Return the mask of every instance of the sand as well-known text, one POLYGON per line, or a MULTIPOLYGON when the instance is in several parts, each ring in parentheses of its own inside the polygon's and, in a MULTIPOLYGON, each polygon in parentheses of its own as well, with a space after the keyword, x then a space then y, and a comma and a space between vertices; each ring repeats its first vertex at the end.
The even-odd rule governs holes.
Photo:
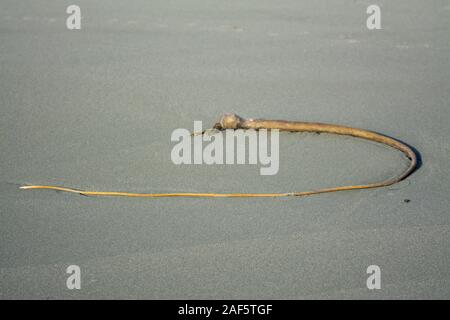
POLYGON ((449 28, 450 4, 446 1, 378 1, 382 12, 382 29, 370 31, 366 28, 366 9, 371 1, 245 1, 132 1, 77 1, 82 13, 82 30, 68 31, 65 26, 69 1, 2 1, 0 13, 0 299, 70 299, 77 298, 222 299, 349 299, 450 299, 449 138, 450 95, 449 28), (193 127, 193 120, 202 120, 205 126, 211 125, 225 112, 235 112, 245 117, 326 122, 365 128, 396 137, 419 150, 423 164, 410 178, 392 187, 297 198, 273 199, 151 199, 93 198, 48 191, 19 191, 20 184, 54 184, 86 189, 146 192, 280 192, 379 181, 400 171, 408 164, 399 152, 357 139, 328 135, 280 134, 280 168, 277 176, 259 176, 259 165, 175 166, 170 159, 172 130, 193 127), (81 267, 81 290, 66 289, 66 268, 73 264, 81 267), (368 290, 366 268, 375 264, 381 268, 381 290, 368 290))

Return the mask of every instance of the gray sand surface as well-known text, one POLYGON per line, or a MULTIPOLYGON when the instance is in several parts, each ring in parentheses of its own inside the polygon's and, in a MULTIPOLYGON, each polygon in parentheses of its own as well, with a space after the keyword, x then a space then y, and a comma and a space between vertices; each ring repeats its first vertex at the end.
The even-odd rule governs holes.
POLYGON ((366 7, 374 1, 200 1, 96 1, 78 0, 82 15, 82 30, 68 31, 65 26, 66 8, 72 1, 0 1, 0 299, 25 298, 167 298, 296 299, 300 298, 413 299, 450 298, 450 204, 449 191, 450 169, 450 63, 449 59, 450 1, 377 1, 382 11, 382 31, 366 29, 366 7), (43 190, 19 191, 20 184, 55 184, 88 189, 151 192, 177 191, 256 192, 303 191, 322 187, 378 181, 394 175, 408 164, 398 151, 356 139, 326 135, 281 133, 280 138, 280 170, 276 176, 259 176, 259 165, 177 166, 170 161, 171 133, 176 128, 193 129, 193 120, 202 120, 205 126, 211 125, 225 112, 235 112, 245 117, 328 122, 370 129, 401 139, 419 150, 424 164, 410 178, 392 187, 321 195, 303 198, 265 199, 167 199, 92 198, 43 190), (65 269, 71 264, 79 265, 82 273, 82 290, 67 290, 65 269), (373 263, 381 268, 382 290, 368 290, 366 268, 373 263))

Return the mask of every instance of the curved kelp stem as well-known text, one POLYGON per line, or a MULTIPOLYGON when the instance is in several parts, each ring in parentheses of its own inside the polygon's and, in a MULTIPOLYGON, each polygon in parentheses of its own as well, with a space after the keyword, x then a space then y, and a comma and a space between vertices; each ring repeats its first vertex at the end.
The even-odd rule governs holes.
POLYGON ((317 194, 360 189, 368 189, 388 186, 396 183, 406 178, 416 169, 417 163, 417 157, 413 149, 401 142, 392 138, 367 130, 344 126, 320 123, 277 120, 252 119, 246 120, 234 114, 226 114, 214 125, 214 129, 220 130, 233 129, 276 129, 281 131, 300 132, 308 132, 327 133, 351 136, 381 143, 396 149, 404 153, 410 161, 409 166, 397 175, 391 178, 378 182, 368 184, 343 186, 308 191, 296 192, 274 193, 141 193, 106 191, 91 191, 74 189, 70 188, 46 185, 35 185, 21 186, 20 189, 47 189, 73 193, 88 196, 110 196, 133 197, 146 197, 150 198, 165 197, 213 197, 217 198, 230 197, 240 198, 263 197, 307 196, 317 194))

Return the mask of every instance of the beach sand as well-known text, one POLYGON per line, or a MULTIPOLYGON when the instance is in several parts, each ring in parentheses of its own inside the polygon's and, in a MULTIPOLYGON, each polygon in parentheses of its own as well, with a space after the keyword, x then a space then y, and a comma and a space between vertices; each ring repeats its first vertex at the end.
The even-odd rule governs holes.
POLYGON ((66 30, 66 9, 70 1, 8 1, 0 4, 0 299, 146 298, 151 299, 330 299, 450 299, 449 157, 450 79, 449 43, 450 5, 448 1, 381 1, 382 30, 367 30, 366 9, 372 1, 203 1, 77 1, 82 13, 82 30, 66 30), (171 160, 171 133, 178 128, 193 129, 193 120, 202 120, 205 127, 213 125, 224 112, 234 112, 244 117, 325 122, 369 129, 400 139, 417 149, 422 159, 421 167, 405 181, 387 188, 334 193, 302 198, 260 199, 164 199, 96 198, 43 190, 19 191, 20 184, 54 184, 83 189, 146 192, 287 192, 378 181, 397 174, 408 164, 398 151, 357 139, 328 135, 280 133, 280 167, 277 176, 260 176, 258 165, 175 165, 171 160), (67 266, 78 265, 81 269, 81 290, 67 290, 67 266), (366 268, 377 264, 381 270, 381 290, 368 290, 366 268))

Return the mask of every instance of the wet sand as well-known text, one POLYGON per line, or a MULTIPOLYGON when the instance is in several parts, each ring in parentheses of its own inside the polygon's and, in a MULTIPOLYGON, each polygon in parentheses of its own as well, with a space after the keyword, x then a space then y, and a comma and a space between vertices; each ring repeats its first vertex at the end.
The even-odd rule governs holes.
POLYGON ((0 299, 47 298, 120 298, 179 299, 202 298, 257 299, 349 298, 364 299, 450 299, 449 155, 450 78, 449 43, 450 4, 446 1, 379 1, 382 13, 382 30, 369 31, 365 24, 368 1, 278 1, 224 1, 135 1, 131 4, 118 1, 78 1, 82 15, 82 30, 68 31, 65 26, 67 1, 1 1, 0 24, 0 299), (21 184, 53 184, 85 189, 145 192, 282 192, 378 181, 400 172, 408 163, 399 152, 357 139, 327 135, 281 133, 280 138, 280 169, 276 176, 259 176, 259 165, 175 166, 170 159, 172 131, 177 128, 192 129, 194 120, 202 120, 205 127, 213 124, 225 112, 234 112, 245 117, 326 122, 365 128, 400 139, 419 150, 423 165, 407 180, 387 188, 336 193, 302 198, 268 199, 158 199, 93 198, 49 191, 19 191, 21 184), (65 269, 72 264, 81 266, 81 290, 67 290, 65 269), (382 290, 368 290, 366 268, 374 264, 381 267, 382 290))

